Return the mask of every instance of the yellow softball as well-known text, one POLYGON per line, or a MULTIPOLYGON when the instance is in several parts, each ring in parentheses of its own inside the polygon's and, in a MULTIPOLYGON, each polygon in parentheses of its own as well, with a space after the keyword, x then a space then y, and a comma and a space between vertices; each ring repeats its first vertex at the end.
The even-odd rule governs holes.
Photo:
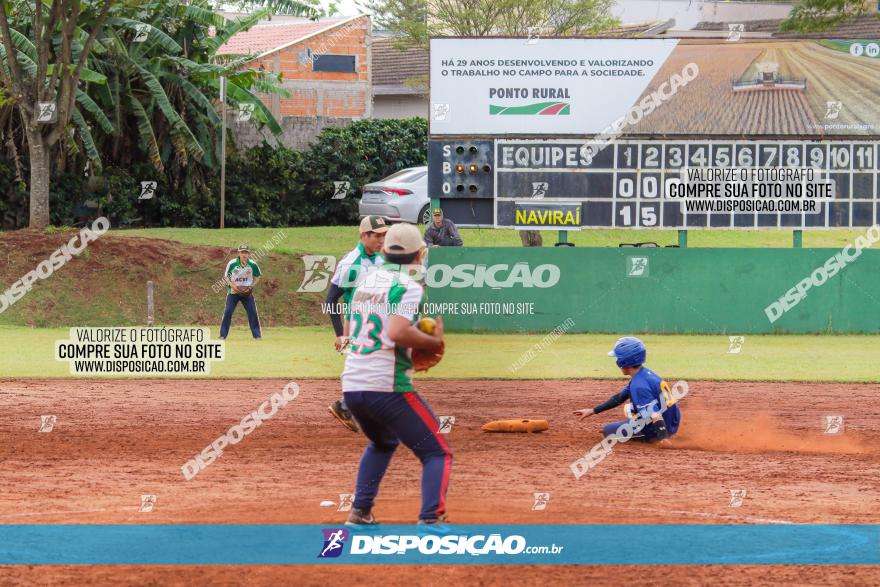
POLYGON ((430 334, 434 334, 436 327, 436 321, 432 318, 428 317, 424 317, 419 320, 417 324, 417 328, 423 332, 430 334))

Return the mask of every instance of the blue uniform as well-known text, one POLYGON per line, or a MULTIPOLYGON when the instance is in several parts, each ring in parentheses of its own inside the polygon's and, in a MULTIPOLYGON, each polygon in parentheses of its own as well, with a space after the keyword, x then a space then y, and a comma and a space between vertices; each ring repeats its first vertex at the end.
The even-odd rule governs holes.
POLYGON ((353 507, 370 512, 378 493, 379 487, 396 449, 401 442, 413 451, 422 464, 422 506, 419 518, 425 520, 439 518, 446 513, 446 495, 449 483, 452 460, 452 452, 443 434, 439 432, 439 421, 423 398, 415 391, 394 393, 371 391, 346 391, 344 395, 348 406, 369 442, 362 456, 357 476, 355 497, 353 507))
MULTIPOLYGON (((623 390, 602 404, 593 409, 596 414, 620 405, 627 401, 631 401, 635 412, 646 414, 665 408, 662 415, 667 432, 671 436, 676 433, 680 425, 681 413, 668 384, 658 375, 646 367, 641 367, 632 377, 630 381, 623 390)), ((603 428, 603 436, 609 436, 615 434, 618 428, 628 421, 624 420, 607 424, 603 428)), ((652 432, 649 428, 645 428, 632 437, 638 440, 652 440, 652 432)))

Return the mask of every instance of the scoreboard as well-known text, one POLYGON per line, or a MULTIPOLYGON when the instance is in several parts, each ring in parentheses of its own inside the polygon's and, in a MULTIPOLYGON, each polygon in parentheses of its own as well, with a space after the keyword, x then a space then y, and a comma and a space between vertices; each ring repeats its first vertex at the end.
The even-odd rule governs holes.
POLYGON ((429 197, 439 200, 446 214, 458 224, 515 228, 572 230, 592 228, 683 229, 809 229, 869 227, 880 221, 880 107, 880 41, 857 38, 812 39, 770 38, 735 40, 667 36, 652 38, 437 38, 430 40, 429 197))
POLYGON ((622 228, 663 229, 741 228, 836 228, 867 227, 879 222, 878 191, 880 184, 880 145, 877 141, 795 140, 691 140, 621 139, 600 147, 584 139, 476 139, 444 137, 429 143, 429 193, 440 198, 455 222, 502 227, 540 229, 622 228), (670 181, 681 180, 684 170, 728 168, 739 170, 809 169, 833 185, 833 198, 818 201, 813 212, 694 212, 669 192, 670 181))

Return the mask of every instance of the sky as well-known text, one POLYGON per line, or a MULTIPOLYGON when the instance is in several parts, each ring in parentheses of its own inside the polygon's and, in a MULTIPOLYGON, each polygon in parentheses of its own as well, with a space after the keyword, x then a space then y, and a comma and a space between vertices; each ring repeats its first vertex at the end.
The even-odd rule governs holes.
MULTIPOLYGON (((352 16, 362 13, 355 4, 354 0, 337 0, 337 8, 341 16, 352 16)), ((326 0, 321 0, 321 4, 326 8, 330 3, 326 0)))
MULTIPOLYGON (((362 13, 361 12, 356 5, 354 0, 336 0, 337 9, 339 13, 339 16, 354 16, 362 13)), ((224 3, 222 5, 224 9, 231 11, 237 11, 238 9, 234 3, 224 3)), ((330 0, 319 0, 320 5, 326 9, 330 5, 330 0)))

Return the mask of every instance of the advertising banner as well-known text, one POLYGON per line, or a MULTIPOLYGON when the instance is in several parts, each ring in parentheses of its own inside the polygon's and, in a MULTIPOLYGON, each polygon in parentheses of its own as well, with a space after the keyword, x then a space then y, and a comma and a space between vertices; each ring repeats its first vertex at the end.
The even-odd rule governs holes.
POLYGON ((445 39, 431 40, 430 68, 431 104, 430 122, 433 135, 600 135, 615 131, 625 135, 754 136, 876 136, 880 130, 880 42, 849 40, 769 40, 728 42, 712 39, 445 39))

